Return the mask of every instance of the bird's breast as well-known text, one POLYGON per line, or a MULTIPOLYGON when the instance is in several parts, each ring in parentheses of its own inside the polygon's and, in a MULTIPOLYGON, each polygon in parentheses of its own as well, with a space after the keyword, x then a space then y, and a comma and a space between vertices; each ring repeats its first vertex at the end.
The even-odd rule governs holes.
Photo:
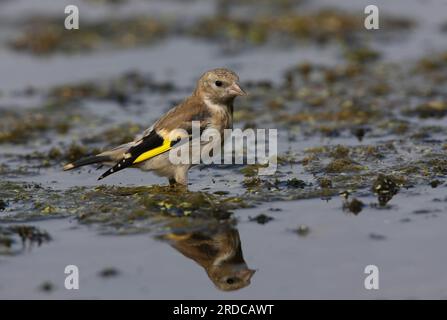
POLYGON ((223 134, 224 130, 227 129, 231 129, 232 127, 232 118, 231 113, 224 109, 220 109, 222 110, 217 110, 213 112, 210 123, 212 127, 218 130, 223 134))

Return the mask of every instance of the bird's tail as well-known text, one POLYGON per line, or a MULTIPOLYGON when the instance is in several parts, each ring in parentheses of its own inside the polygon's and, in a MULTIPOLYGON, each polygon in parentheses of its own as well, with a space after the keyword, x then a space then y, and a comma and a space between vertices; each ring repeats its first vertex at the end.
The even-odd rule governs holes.
POLYGON ((86 165, 105 162, 110 161, 112 160, 110 156, 104 155, 97 155, 93 156, 85 157, 73 162, 66 165, 63 168, 64 171, 69 170, 86 165))

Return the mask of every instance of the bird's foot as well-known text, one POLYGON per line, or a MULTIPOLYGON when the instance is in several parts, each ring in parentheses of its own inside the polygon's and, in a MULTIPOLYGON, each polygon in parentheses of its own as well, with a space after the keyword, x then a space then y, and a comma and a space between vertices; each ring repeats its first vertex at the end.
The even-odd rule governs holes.
POLYGON ((176 189, 182 191, 188 190, 187 189, 187 185, 177 182, 174 178, 170 178, 169 181, 169 186, 174 189, 176 189))

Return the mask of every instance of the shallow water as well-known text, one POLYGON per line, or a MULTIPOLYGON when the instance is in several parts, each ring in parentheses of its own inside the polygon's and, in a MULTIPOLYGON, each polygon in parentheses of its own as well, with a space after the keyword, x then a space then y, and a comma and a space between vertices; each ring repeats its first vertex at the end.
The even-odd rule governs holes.
MULTIPOLYGON (((236 212, 239 222, 237 226, 241 240, 243 253, 249 267, 257 270, 249 286, 239 291, 229 293, 216 290, 203 269, 196 263, 186 258, 166 243, 154 239, 147 235, 119 236, 98 236, 94 229, 78 225, 76 221, 65 219, 37 222, 32 224, 46 229, 55 238, 52 242, 13 258, 2 258, 0 262, 1 268, 10 271, 0 273, 2 298, 77 298, 194 299, 205 297, 212 299, 257 299, 380 298, 447 298, 445 270, 446 257, 442 244, 445 240, 444 226, 446 219, 446 201, 434 202, 435 198, 444 199, 445 188, 432 189, 422 188, 402 193, 393 199, 397 204, 386 210, 366 209, 357 216, 341 212, 342 199, 336 198, 328 202, 321 200, 305 200, 293 202, 272 202, 254 209, 246 209, 236 212), (63 287, 64 275, 63 270, 68 264, 77 264, 80 272, 80 290, 67 291, 63 287), (365 265, 376 264, 380 271, 380 290, 366 290, 363 286, 365 265), (266 212, 275 219, 264 226, 246 220, 260 212, 266 212), (307 225, 310 229, 309 234, 303 237, 292 231, 290 226, 307 225), (55 284, 54 291, 47 293, 36 290, 45 280, 55 284), (99 272, 110 267, 117 269, 118 275, 108 278, 100 277, 99 272), (416 195, 422 207, 431 209, 428 213, 415 213, 418 207, 410 202, 416 195), (268 211, 272 208, 282 210, 276 212, 268 211)), ((375 202, 371 197, 360 198, 366 203, 375 202)))
MULTIPOLYGON (((249 285, 237 291, 223 292, 215 287, 202 266, 171 246, 172 242, 159 239, 169 231, 158 223, 177 224, 173 217, 143 221, 144 231, 123 235, 124 227, 81 222, 77 215, 29 217, 20 201, 0 213, 1 227, 19 224, 32 225, 48 232, 53 240, 42 245, 15 243, 16 254, 0 256, 0 298, 73 299, 84 298, 165 299, 229 299, 404 298, 447 298, 446 255, 444 251, 446 213, 445 184, 432 189, 424 179, 416 180, 412 188, 404 188, 384 207, 378 207, 376 197, 363 185, 353 195, 367 206, 357 215, 343 211, 343 199, 339 196, 298 200, 299 196, 287 188, 278 191, 264 190, 246 196, 239 168, 213 168, 192 169, 190 191, 220 191, 254 200, 255 207, 234 209, 243 255, 248 268, 256 270, 249 285), (71 264, 78 265, 80 273, 80 290, 64 289, 64 267, 71 264), (364 289, 364 268, 372 263, 380 269, 380 290, 364 289), (262 224, 249 220, 261 214, 273 217, 272 221, 262 224), (100 276, 101 270, 116 270, 109 276, 100 276), (310 232, 299 235, 296 230, 299 226, 310 232), (51 289, 41 290, 45 283, 51 283, 51 289), (283 201, 268 201, 281 195, 283 201), (19 220, 9 219, 16 214, 21 215, 19 220)), ((115 101, 88 99, 80 102, 80 112, 91 119, 75 122, 69 134, 49 139, 34 139, 28 144, 1 144, 0 162, 13 168, 26 167, 29 173, 2 175, 1 180, 41 184, 51 196, 76 187, 94 188, 101 172, 90 168, 72 172, 61 172, 59 163, 43 166, 17 156, 37 151, 47 152, 52 147, 90 137, 106 128, 128 122, 149 126, 157 117, 190 91, 197 76, 205 70, 219 65, 236 69, 243 82, 267 80, 279 85, 284 77, 284 71, 304 61, 317 65, 334 66, 343 61, 339 43, 322 47, 314 43, 295 43, 285 47, 265 46, 228 54, 221 43, 175 36, 151 45, 133 48, 101 50, 70 55, 58 53, 44 57, 11 50, 3 43, 0 47, 0 110, 31 109, 46 99, 45 93, 27 96, 20 93, 30 86, 43 91, 61 85, 91 80, 100 82, 133 70, 150 75, 158 82, 172 82, 176 89, 163 93, 148 90, 134 94, 143 100, 143 106, 131 103, 124 107, 115 101)), ((381 13, 414 18, 417 22, 415 29, 393 41, 372 40, 372 46, 382 54, 381 62, 414 63, 415 59, 447 49, 446 33, 440 33, 440 24, 446 22, 447 1, 378 1, 381 13)), ((390 141, 399 146, 395 136, 374 131, 360 142, 345 131, 339 136, 304 135, 300 128, 293 132, 294 139, 288 140, 289 128, 274 120, 274 110, 265 114, 265 124, 280 129, 279 154, 289 150, 305 157, 305 148, 342 145, 350 146, 383 145, 390 141)), ((87 20, 110 15, 120 17, 147 10, 152 14, 180 15, 192 20, 214 11, 209 1, 190 1, 146 2, 134 0, 116 7, 88 4, 83 1, 69 1, 89 10, 87 20)), ((7 39, 16 32, 14 20, 38 13, 51 16, 63 12, 64 2, 19 0, 0 2, 0 18, 7 17, 0 31, 0 40, 7 39)), ((439 141, 414 145, 409 140, 401 143, 402 150, 373 165, 386 169, 387 161, 423 157, 429 149, 445 153, 440 146, 445 140, 444 132, 430 137, 439 141)), ((151 174, 142 175, 137 170, 127 170, 104 180, 106 185, 131 186, 165 184, 164 180, 151 174)), ((333 6, 361 14, 365 1, 345 1, 335 4, 331 1, 308 1, 299 8, 305 12, 333 6)), ((298 163, 282 169, 282 180, 296 177, 316 186, 318 178, 298 163)), ((445 126, 445 119, 424 120, 412 119, 418 124, 445 126)), ((79 203, 96 209, 94 201, 81 200, 84 191, 72 195, 79 203)), ((249 103, 243 100, 239 106, 244 107, 249 103)))

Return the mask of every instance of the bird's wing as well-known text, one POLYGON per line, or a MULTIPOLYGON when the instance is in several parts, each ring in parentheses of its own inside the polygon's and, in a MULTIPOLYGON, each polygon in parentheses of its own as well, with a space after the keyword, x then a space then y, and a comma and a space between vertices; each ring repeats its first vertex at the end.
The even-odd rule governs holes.
POLYGON ((177 129, 184 129, 190 136, 192 129, 192 121, 200 121, 200 128, 208 126, 208 116, 202 107, 200 103, 192 105, 186 101, 177 107, 172 109, 161 118, 150 128, 145 131, 142 136, 138 137, 124 153, 123 159, 101 175, 97 180, 101 180, 111 174, 131 166, 150 159, 154 157, 170 150, 184 136, 180 134, 175 134, 173 139, 172 133, 177 129))
POLYGON ((192 121, 200 121, 200 127, 204 127, 208 125, 210 120, 211 115, 207 106, 199 99, 194 97, 190 97, 177 107, 172 109, 168 112, 162 117, 153 125, 154 129, 158 131, 170 132, 176 129, 183 129, 189 132, 191 131, 191 127, 192 121))

